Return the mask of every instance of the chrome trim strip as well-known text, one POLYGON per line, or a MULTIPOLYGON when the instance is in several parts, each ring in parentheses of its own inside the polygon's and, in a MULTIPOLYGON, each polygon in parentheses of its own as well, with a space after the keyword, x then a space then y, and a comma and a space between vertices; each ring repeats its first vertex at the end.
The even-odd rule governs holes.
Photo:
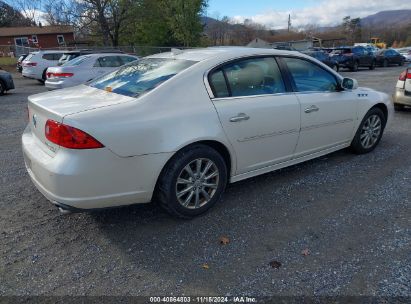
POLYGON ((271 97, 287 95, 292 95, 295 93, 291 92, 282 92, 284 93, 266 94, 257 95, 241 96, 223 97, 218 98, 214 98, 213 101, 222 101, 226 100, 245 99, 262 97, 271 97))
POLYGON ((267 134, 259 135, 248 137, 241 139, 236 140, 239 142, 245 142, 265 138, 277 136, 290 134, 297 133, 300 131, 296 129, 290 129, 292 130, 287 130, 276 132, 271 133, 267 134))
POLYGON ((301 131, 307 131, 312 130, 318 128, 330 126, 335 125, 342 124, 354 121, 353 119, 344 119, 346 120, 341 120, 333 122, 326 123, 314 125, 309 126, 302 128, 301 127, 301 131))

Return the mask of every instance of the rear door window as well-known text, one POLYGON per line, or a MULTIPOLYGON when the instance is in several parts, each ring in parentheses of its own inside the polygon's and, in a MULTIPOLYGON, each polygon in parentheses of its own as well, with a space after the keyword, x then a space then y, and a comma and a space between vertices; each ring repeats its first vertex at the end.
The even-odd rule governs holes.
POLYGON ((226 97, 228 90, 229 96, 235 97, 281 93, 285 92, 285 86, 278 66, 275 59, 272 57, 265 57, 261 58, 254 58, 239 60, 235 61, 224 66, 211 74, 209 79, 213 92, 216 97, 226 97), (227 81, 226 85, 227 91, 225 88, 222 81, 222 74, 227 81))

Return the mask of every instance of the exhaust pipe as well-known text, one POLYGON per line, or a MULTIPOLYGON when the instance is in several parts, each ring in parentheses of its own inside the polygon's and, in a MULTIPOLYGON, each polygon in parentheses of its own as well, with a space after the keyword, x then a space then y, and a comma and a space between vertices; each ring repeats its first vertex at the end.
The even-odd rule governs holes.
POLYGON ((58 207, 59 210, 61 214, 66 215, 67 214, 71 214, 72 212, 72 211, 65 209, 61 208, 63 207, 58 207))

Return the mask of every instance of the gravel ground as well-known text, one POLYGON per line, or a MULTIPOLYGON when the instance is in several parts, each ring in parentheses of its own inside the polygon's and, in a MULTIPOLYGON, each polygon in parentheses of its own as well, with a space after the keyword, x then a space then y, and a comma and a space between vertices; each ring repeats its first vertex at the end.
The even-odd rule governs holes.
MULTIPOLYGON (((62 215, 35 189, 25 171, 20 146, 20 137, 25 125, 26 96, 45 90, 38 82, 15 75, 16 90, 0 99, 0 295, 235 295, 246 294, 256 296, 284 295, 351 296, 411 296, 411 206, 411 111, 396 113, 393 123, 388 127, 379 147, 372 154, 357 156, 345 150, 312 161, 230 185, 221 203, 204 216, 188 221, 173 219, 156 206, 149 204, 93 213, 62 215), (218 243, 221 236, 227 236, 230 242, 224 246, 218 243), (268 264, 273 261, 279 261, 276 269, 268 264)), ((357 78, 359 83, 391 94, 402 68, 391 67, 342 74, 357 78)))

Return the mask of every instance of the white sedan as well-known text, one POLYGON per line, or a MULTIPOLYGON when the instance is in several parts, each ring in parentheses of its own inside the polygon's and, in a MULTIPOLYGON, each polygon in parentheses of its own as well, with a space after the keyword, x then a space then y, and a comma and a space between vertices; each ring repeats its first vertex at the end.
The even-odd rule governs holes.
POLYGON ((118 69, 121 66, 136 60, 138 59, 138 57, 126 54, 112 53, 99 53, 95 54, 92 54, 80 56, 67 62, 61 66, 49 67, 46 72, 46 77, 45 86, 49 89, 58 89, 70 87, 78 85, 94 79, 95 78, 118 69))
POLYGON ((22 137, 22 143, 26 167, 34 184, 48 199, 63 210, 85 210, 157 201, 171 213, 181 217, 192 217, 205 212, 219 200, 227 184, 235 182, 321 156, 349 146, 356 153, 366 153, 372 151, 380 141, 387 122, 393 111, 389 95, 365 88, 359 88, 355 80, 343 77, 317 60, 297 52, 263 49, 241 48, 208 48, 164 53, 144 58, 85 85, 30 96, 28 105, 30 121, 22 137))

